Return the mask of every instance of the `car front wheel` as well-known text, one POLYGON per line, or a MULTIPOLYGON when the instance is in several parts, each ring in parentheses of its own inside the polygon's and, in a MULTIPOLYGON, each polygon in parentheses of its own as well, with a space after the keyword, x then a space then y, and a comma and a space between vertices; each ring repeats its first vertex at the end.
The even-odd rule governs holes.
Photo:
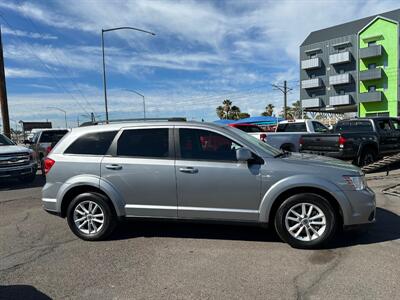
POLYGON ((281 239, 295 248, 309 249, 320 247, 331 239, 335 232, 336 228, 336 220, 334 210, 328 201, 322 197, 318 195, 310 193, 305 193, 292 196, 285 200, 278 209, 275 218, 275 227, 277 232, 281 239))
POLYGON ((84 240, 92 241, 105 239, 114 230, 116 223, 116 218, 105 196, 95 193, 83 193, 74 198, 68 207, 67 214, 67 220, 70 228, 75 235, 84 240))

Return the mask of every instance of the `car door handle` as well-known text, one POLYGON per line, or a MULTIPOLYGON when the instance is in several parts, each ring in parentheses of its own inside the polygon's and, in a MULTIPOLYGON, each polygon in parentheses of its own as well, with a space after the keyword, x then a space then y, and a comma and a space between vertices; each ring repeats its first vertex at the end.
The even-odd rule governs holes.
POLYGON ((110 164, 112 165, 106 165, 105 168, 112 170, 121 170, 122 168, 122 166, 120 165, 114 164, 110 164))
POLYGON ((198 169, 191 167, 183 167, 178 169, 180 170, 178 171, 185 173, 193 174, 198 173, 198 169))

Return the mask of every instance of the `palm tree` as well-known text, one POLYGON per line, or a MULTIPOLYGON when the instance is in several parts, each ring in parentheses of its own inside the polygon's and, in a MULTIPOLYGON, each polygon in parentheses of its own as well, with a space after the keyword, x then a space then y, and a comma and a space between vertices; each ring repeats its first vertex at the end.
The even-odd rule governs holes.
POLYGON ((274 105, 270 104, 269 104, 265 107, 265 111, 260 114, 263 116, 271 116, 273 115, 273 111, 275 107, 274 105))
POLYGON ((239 119, 239 114, 241 113, 240 108, 236 106, 232 106, 230 111, 228 119, 229 117, 229 119, 233 119, 235 120, 239 119))
POLYGON ((225 114, 225 118, 228 119, 231 109, 232 103, 233 102, 228 99, 225 99, 223 102, 223 107, 225 114))
POLYGON ((218 106, 216 109, 217 116, 221 119, 225 118, 224 117, 224 113, 225 115, 224 110, 224 108, 222 106, 218 106))
POLYGON ((302 109, 300 100, 298 100, 293 103, 292 102, 292 107, 290 109, 291 114, 296 118, 301 119, 303 117, 302 114, 302 109))

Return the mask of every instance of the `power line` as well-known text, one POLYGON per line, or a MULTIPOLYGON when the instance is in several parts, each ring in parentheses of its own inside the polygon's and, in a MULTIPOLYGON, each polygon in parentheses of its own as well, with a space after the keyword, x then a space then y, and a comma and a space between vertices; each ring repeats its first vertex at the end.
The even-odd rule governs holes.
MULTIPOLYGON (((62 68, 69 74, 70 78, 69 78, 82 97, 93 112, 96 113, 96 112, 91 104, 78 86, 74 79, 73 80, 73 75, 66 66, 63 65, 56 55, 52 52, 50 52, 52 56, 56 59, 60 66, 62 68)), ((42 38, 43 38, 43 36, 38 28, 34 23, 31 18, 27 15, 26 14, 26 18, 31 24, 42 38)))
MULTIPOLYGON (((70 95, 85 112, 89 115, 90 115, 88 111, 82 105, 77 98, 66 89, 58 80, 52 71, 42 59, 31 49, 29 45, 24 43, 18 36, 19 35, 15 35, 15 36, 25 47, 32 55, 36 57, 36 58, 46 69, 59 88, 63 90, 66 93, 70 95)), ((16 34, 16 30, 15 29, 0 12, 0 19, 1 17, 8 26, 9 26, 12 31, 16 34)))

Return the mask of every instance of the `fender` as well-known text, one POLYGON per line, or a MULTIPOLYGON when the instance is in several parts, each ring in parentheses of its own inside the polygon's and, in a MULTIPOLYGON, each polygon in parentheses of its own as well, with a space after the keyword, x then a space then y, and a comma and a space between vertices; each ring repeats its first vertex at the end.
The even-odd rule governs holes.
POLYGON ((357 158, 361 156, 363 149, 368 146, 372 146, 377 149, 377 154, 379 157, 379 144, 374 140, 370 140, 368 141, 362 141, 359 146, 358 149, 357 154, 357 158))
POLYGON ((346 212, 352 212, 351 207, 349 202, 347 198, 343 192, 333 183, 325 179, 311 175, 294 175, 296 176, 287 177, 282 179, 271 186, 265 194, 261 202, 259 210, 259 221, 263 223, 269 223, 269 216, 272 206, 279 196, 286 191, 295 188, 307 188, 307 187, 320 189, 332 195, 337 201, 342 210, 343 214, 344 223, 346 224, 349 218, 346 212))
MULTIPOLYGON (((112 203, 118 216, 121 216, 125 214, 124 203, 121 196, 115 189, 111 184, 105 181, 98 176, 94 175, 85 174, 81 175, 78 175, 71 178, 66 181, 59 189, 57 195, 57 199, 63 199, 66 193, 73 188, 86 185, 87 186, 92 186, 101 190, 108 196, 112 203)), ((62 201, 57 201, 57 211, 61 211, 62 201)))

